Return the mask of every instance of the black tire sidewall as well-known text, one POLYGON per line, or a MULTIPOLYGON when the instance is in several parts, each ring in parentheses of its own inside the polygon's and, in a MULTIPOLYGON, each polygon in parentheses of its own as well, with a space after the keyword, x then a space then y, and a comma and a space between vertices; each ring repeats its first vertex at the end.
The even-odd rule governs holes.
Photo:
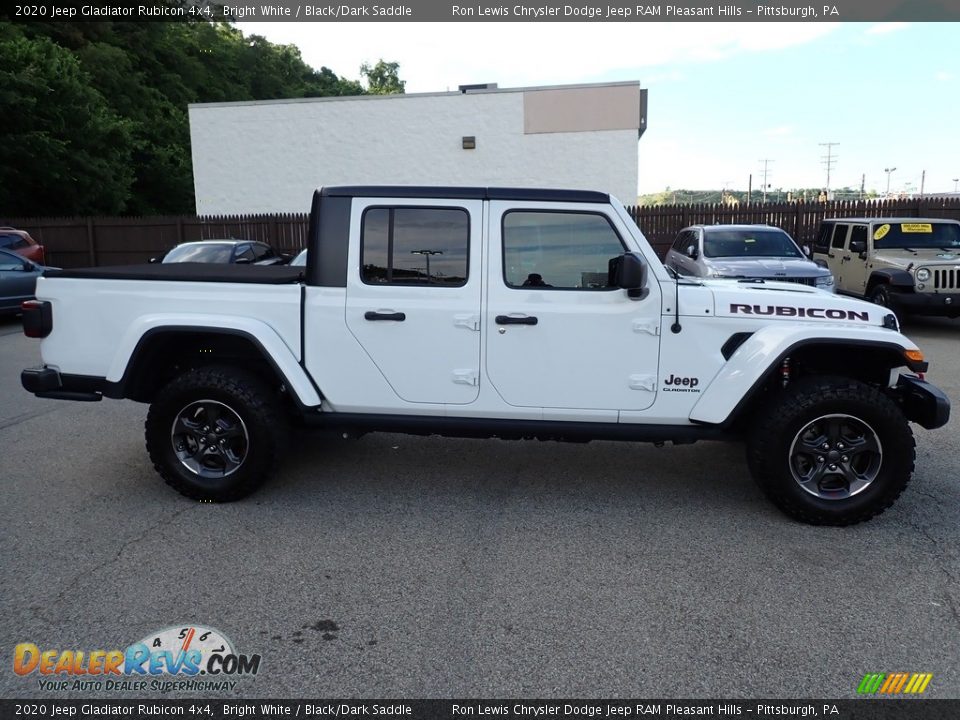
POLYGON ((254 376, 213 369, 191 371, 171 382, 157 397, 151 406, 145 428, 148 450, 157 469, 168 483, 183 494, 196 499, 220 502, 235 500, 247 495, 259 485, 272 466, 277 451, 276 422, 265 387, 254 376), (233 473, 221 478, 207 478, 196 475, 183 465, 175 453, 171 439, 171 428, 178 413, 191 403, 206 399, 221 403, 239 416, 244 423, 248 438, 247 454, 242 464, 233 473))
POLYGON ((873 303, 886 308, 890 308, 890 291, 886 284, 880 284, 875 288, 873 289, 869 299, 873 303))
POLYGON ((791 415, 788 401, 764 420, 766 427, 754 436, 750 451, 755 478, 781 508, 799 519, 818 524, 848 524, 867 519, 889 507, 902 492, 909 481, 913 470, 914 454, 913 436, 908 424, 895 404, 876 390, 861 383, 844 383, 841 397, 811 398, 810 392, 805 393, 791 415), (833 414, 848 415, 865 423, 875 432, 882 449, 882 462, 877 477, 863 490, 852 497, 836 500, 822 499, 804 490, 793 476, 790 464, 790 450, 795 437, 808 423, 819 417, 833 414))

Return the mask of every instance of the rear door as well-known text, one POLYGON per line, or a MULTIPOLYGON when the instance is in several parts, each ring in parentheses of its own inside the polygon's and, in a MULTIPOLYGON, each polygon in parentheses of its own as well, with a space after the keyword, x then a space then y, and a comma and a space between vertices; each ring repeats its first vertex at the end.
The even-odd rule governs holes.
POLYGON ((486 366, 490 381, 503 400, 512 406, 554 409, 553 416, 565 410, 607 411, 613 420, 618 410, 641 410, 651 406, 656 396, 661 315, 660 286, 650 274, 647 297, 632 301, 625 290, 608 285, 609 261, 630 249, 624 241, 629 234, 611 208, 603 205, 563 203, 551 209, 518 207, 502 201, 491 201, 488 262, 488 299, 485 312, 486 366))
POLYGON ((858 243, 866 250, 868 233, 867 225, 862 223, 853 223, 851 227, 847 244, 842 254, 842 259, 844 282, 844 290, 859 295, 865 295, 868 275, 868 263, 866 251, 862 259, 859 252, 854 250, 854 246, 858 243))
POLYGON ((414 403, 469 404, 478 397, 479 390, 482 221, 483 204, 481 200, 356 199, 352 202, 346 310, 346 325, 401 400, 414 403))
POLYGON ((834 223, 833 231, 830 238, 830 242, 825 259, 828 267, 835 278, 837 289, 846 292, 850 292, 844 279, 846 248, 846 244, 849 227, 849 223, 834 223))

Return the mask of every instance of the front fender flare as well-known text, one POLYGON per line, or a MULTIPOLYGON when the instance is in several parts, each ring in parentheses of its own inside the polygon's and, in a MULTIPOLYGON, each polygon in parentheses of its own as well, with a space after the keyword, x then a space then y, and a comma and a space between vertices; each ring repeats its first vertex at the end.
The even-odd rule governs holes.
MULTIPOLYGON (((763 384, 772 372, 776 372, 782 360, 801 347, 814 344, 862 347, 866 349, 894 349, 902 358, 904 350, 918 350, 916 345, 900 333, 877 326, 858 327, 836 324, 824 324, 811 327, 799 327, 795 324, 778 326, 767 326, 757 331, 739 346, 702 394, 692 409, 689 418, 692 422, 715 424, 723 424, 734 418, 737 412, 763 384)), ((908 360, 904 357, 902 365, 909 366, 908 360)))

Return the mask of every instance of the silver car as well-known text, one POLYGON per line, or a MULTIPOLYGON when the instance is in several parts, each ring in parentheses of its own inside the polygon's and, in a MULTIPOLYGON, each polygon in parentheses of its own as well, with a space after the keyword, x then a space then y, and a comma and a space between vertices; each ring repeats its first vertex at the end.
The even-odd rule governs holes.
POLYGON ((779 228, 766 225, 698 225, 683 229, 667 253, 666 264, 682 275, 701 277, 773 280, 800 283, 833 292, 835 288, 834 279, 829 269, 807 258, 788 233, 779 228))

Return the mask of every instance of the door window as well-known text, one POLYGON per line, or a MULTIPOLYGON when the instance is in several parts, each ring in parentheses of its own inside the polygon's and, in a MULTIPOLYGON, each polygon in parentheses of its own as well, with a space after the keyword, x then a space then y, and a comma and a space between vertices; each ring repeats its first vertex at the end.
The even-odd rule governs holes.
POLYGON ((612 288, 609 277, 609 261, 623 254, 625 249, 619 235, 604 215, 595 213, 524 211, 510 211, 503 216, 503 234, 504 280, 509 288, 549 288, 571 290, 604 290, 612 288))
POLYGON ((381 284, 460 287, 466 284, 468 276, 469 216, 466 210, 458 208, 422 208, 405 206, 401 207, 374 207, 366 210, 362 219, 361 278, 365 284, 381 284))
POLYGON ((837 224, 835 227, 831 247, 834 249, 842 249, 845 245, 848 228, 848 224, 837 224))
POLYGON ((867 238, 867 229, 865 225, 853 225, 850 236, 850 248, 853 249, 855 243, 860 242, 863 250, 866 250, 867 238))

